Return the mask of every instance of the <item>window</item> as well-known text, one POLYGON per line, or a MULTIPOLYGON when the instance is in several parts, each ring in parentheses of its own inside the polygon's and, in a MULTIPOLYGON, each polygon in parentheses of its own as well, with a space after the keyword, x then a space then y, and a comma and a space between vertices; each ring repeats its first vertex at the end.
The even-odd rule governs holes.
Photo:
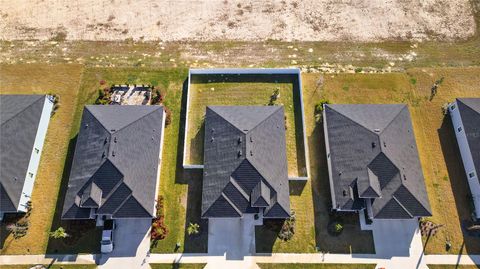
POLYGON ((450 109, 453 111, 454 109, 455 111, 456 106, 457 105, 453 104, 450 109))
POLYGON ((31 178, 33 178, 33 173, 30 172, 28 173, 31 178))
POLYGON ((471 178, 475 177, 475 172, 471 172, 468 174, 469 178, 471 178))
POLYGON ((37 148, 35 148, 35 153, 39 154, 37 153, 39 153, 39 149, 37 148))
POLYGON ((462 127, 458 127, 457 129, 459 133, 460 132, 463 130, 462 127))

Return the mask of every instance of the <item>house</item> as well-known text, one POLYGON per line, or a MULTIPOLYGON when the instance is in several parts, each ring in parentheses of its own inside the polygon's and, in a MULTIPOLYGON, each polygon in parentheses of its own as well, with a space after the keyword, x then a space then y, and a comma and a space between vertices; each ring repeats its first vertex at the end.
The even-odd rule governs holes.
POLYGON ((427 194, 408 107, 402 104, 392 105, 325 105, 323 114, 328 167, 333 210, 358 212, 365 209, 369 219, 412 219, 418 217, 431 216, 431 210, 427 194))
POLYGON ((153 218, 156 214, 156 200, 158 193, 161 153, 165 119, 163 106, 149 106, 91 105, 84 108, 79 134, 77 138, 74 156, 61 218, 65 220, 80 219, 95 219, 99 220, 108 219, 137 218, 153 218))
POLYGON ((480 98, 458 98, 456 101, 449 105, 449 113, 451 117, 458 145, 461 155, 467 179, 475 209, 475 215, 477 219, 480 219, 480 141, 480 98))
POLYGON ((204 147, 204 169, 202 199, 202 218, 241 218, 246 214, 254 214, 259 218, 284 219, 290 216, 289 186, 287 165, 284 106, 208 106, 206 109, 204 147))
POLYGON ((0 221, 3 217, 4 213, 26 212, 27 211, 37 173, 41 155, 53 106, 53 100, 51 96, 43 95, 0 95, 0 221))

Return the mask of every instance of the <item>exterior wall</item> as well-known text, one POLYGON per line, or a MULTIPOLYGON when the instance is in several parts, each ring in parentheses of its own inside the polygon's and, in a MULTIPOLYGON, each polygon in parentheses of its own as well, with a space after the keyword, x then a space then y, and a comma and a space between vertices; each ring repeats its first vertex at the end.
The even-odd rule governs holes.
POLYGON ((469 178, 468 174, 475 171, 474 163, 468 143, 458 106, 456 101, 449 106, 449 113, 451 117, 454 130, 465 170, 465 175, 467 179, 472 196, 474 204, 476 217, 480 219, 480 183, 478 177, 480 176, 476 174, 473 178, 469 178), (458 129, 461 128, 461 131, 458 129))
POLYGON ((35 139, 34 146, 33 145, 30 161, 28 167, 27 173, 25 176, 25 180, 20 199, 18 207, 18 212, 26 212, 27 208, 26 205, 28 201, 30 201, 33 188, 36 177, 39 164, 49 123, 53 106, 53 102, 46 96, 40 120, 35 139), (30 173, 34 175, 30 178, 30 173))
POLYGON ((329 178, 330 192, 331 193, 332 209, 333 209, 337 210, 337 206, 335 196, 333 180, 332 175, 332 171, 330 153, 329 143, 328 134, 327 121, 325 109, 325 105, 323 105, 324 107, 322 116, 323 120, 324 134, 326 150, 327 160, 329 178))
POLYGON ((156 188, 155 197, 155 201, 153 210, 153 216, 156 216, 156 207, 158 202, 158 198, 159 190, 161 169, 162 157, 163 147, 164 137, 165 127, 166 113, 164 113, 164 115, 162 118, 162 125, 160 145, 159 157, 159 161, 157 175, 156 188))
POLYGON ((300 69, 296 68, 226 68, 216 69, 189 69, 187 92, 186 113, 184 141, 184 145, 182 163, 183 169, 202 169, 204 168, 203 164, 186 164, 187 136, 190 99, 190 93, 191 79, 192 75, 226 74, 271 74, 298 75, 298 82, 300 101, 300 105, 302 120, 304 151, 306 163, 306 177, 293 177, 288 180, 308 180, 310 173, 310 166, 308 149, 308 145, 306 137, 306 127, 305 122, 303 98, 301 74, 300 69))

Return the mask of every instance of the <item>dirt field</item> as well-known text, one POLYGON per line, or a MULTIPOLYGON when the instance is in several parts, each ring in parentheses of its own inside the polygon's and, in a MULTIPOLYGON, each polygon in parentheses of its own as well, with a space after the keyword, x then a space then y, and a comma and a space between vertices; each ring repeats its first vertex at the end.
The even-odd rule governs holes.
POLYGON ((346 41, 418 40, 435 39, 445 40, 464 39, 475 35, 475 23, 470 0, 464 0, 355 0, 277 0, 259 1, 227 0, 85 0, 81 1, 55 0, 32 1, 28 0, 0 0, 0 39, 7 40, 27 39, 86 40, 123 40, 127 39, 175 41, 182 40, 237 40, 254 41, 270 39, 292 41, 346 41))

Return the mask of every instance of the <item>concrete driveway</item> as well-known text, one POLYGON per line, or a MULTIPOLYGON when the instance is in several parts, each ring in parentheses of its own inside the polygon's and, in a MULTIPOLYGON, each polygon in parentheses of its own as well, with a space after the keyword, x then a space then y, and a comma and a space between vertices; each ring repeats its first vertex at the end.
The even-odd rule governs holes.
POLYGON ((244 218, 221 218, 215 219, 213 218, 209 219, 208 230, 208 254, 212 256, 224 256, 225 254, 227 260, 243 260, 243 257, 247 255, 251 255, 255 253, 255 225, 258 225, 259 221, 255 221, 252 215, 244 215, 244 218))
POLYGON ((377 268, 401 269, 408 268, 415 268, 419 269, 427 267, 423 258, 423 246, 421 236, 417 219, 401 220, 384 220, 374 219, 372 225, 372 229, 377 257, 385 259, 377 264, 377 268))
POLYGON ((97 264, 99 264, 99 268, 149 268, 146 258, 149 254, 150 242, 150 237, 151 219, 122 219, 120 220, 116 220, 116 228, 114 232, 114 249, 112 253, 98 255, 97 264))

